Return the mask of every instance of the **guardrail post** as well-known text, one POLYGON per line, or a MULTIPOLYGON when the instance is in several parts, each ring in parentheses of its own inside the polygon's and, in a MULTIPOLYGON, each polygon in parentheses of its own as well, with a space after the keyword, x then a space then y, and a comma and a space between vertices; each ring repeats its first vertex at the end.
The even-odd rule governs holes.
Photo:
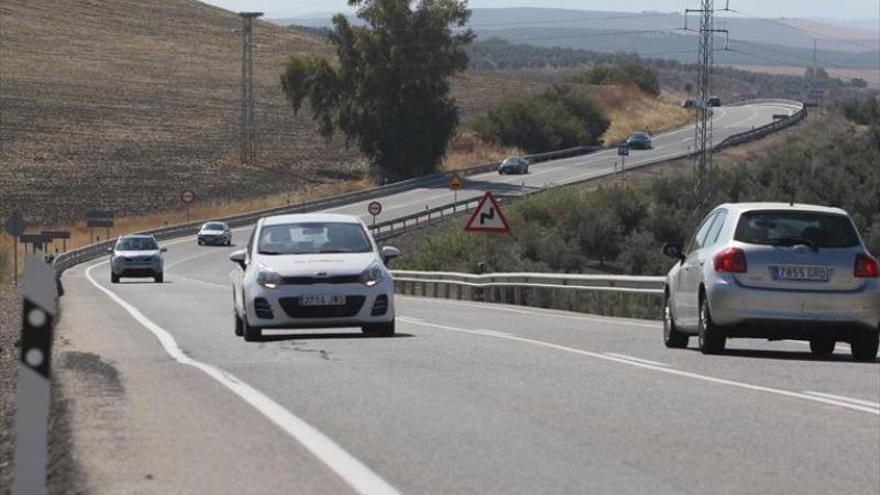
POLYGON ((449 299, 450 297, 450 285, 449 283, 445 283, 444 286, 444 298, 449 299))
POLYGON ((604 306, 604 296, 603 291, 595 291, 596 297, 596 308, 597 314, 601 315, 605 315, 604 306))
POLYGON ((521 303, 521 298, 522 292, 521 294, 521 289, 519 286, 515 286, 517 287, 514 287, 514 299, 513 304, 518 305, 522 304, 521 303))

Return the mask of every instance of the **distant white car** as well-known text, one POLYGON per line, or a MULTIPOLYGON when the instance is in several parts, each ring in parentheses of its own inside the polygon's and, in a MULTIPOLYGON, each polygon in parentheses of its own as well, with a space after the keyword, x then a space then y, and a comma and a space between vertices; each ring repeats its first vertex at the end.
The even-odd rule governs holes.
POLYGON ((663 253, 677 260, 666 278, 664 322, 664 342, 667 347, 686 347, 690 335, 696 335, 703 353, 720 353, 729 337, 807 340, 815 356, 830 356, 839 340, 849 342, 854 360, 869 361, 876 359, 880 337, 880 283, 877 260, 869 254, 851 218, 842 209, 807 205, 771 203, 723 204, 707 215, 685 248, 676 244, 665 244, 663 253))
POLYGON ((232 232, 228 225, 223 222, 206 222, 201 228, 197 236, 197 241, 199 245, 208 244, 231 245, 232 232))
POLYGON ((229 258, 240 267, 232 274, 234 290, 235 333, 248 341, 260 340, 263 328, 298 328, 359 326, 366 335, 391 336, 395 334, 394 283, 386 263, 401 253, 394 247, 385 247, 380 250, 363 222, 355 216, 334 214, 294 214, 266 217, 259 220, 252 233, 246 249, 235 251, 229 258))
POLYGON ((118 283, 122 277, 130 277, 141 278, 152 277, 156 283, 162 283, 164 279, 164 261, 161 253, 167 252, 165 248, 160 248, 152 235, 136 235, 119 236, 114 247, 108 249, 111 254, 111 283, 118 283))

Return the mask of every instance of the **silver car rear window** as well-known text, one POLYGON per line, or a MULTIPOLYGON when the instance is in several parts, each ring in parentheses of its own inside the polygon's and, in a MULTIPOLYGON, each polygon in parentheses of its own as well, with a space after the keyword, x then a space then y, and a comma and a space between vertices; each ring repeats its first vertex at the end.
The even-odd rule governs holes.
POLYGON ((859 245, 859 238, 849 218, 842 215, 804 211, 790 211, 763 210, 747 212, 741 216, 735 232, 734 239, 744 243, 768 245, 786 245, 805 244, 815 247, 853 247, 859 245))

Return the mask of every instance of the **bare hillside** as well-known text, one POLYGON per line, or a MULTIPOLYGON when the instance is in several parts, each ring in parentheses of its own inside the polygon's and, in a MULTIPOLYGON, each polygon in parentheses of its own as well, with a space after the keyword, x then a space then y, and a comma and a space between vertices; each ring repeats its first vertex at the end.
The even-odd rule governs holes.
MULTIPOLYGON (((193 187, 201 199, 220 201, 257 196, 360 175, 365 170, 360 155, 340 142, 326 145, 305 113, 293 116, 278 85, 281 66, 286 57, 308 51, 332 55, 319 40, 262 21, 255 24, 255 66, 259 168, 238 165, 238 139, 241 39, 233 30, 241 24, 236 14, 192 0, 65 0, 3 0, 0 13, 0 218, 13 208, 22 208, 33 222, 54 223, 76 220, 89 208, 114 208, 128 215, 177 207, 180 188, 193 187), (261 167, 289 171, 281 174, 261 167)), ((485 108, 509 92, 542 86, 498 75, 467 75, 456 82, 455 91, 464 114, 485 108)))

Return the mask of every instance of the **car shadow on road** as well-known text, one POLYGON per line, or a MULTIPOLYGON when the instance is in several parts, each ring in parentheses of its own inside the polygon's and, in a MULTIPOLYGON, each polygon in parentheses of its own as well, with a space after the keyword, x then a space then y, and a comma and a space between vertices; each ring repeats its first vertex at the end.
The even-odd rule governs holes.
POLYGON ((402 333, 397 333, 392 337, 381 337, 369 336, 359 332, 343 333, 340 332, 336 333, 293 333, 263 334, 260 342, 268 342, 294 340, 316 340, 339 339, 374 339, 378 340, 414 337, 414 334, 402 333))
MULTIPOLYGON (((836 353, 824 358, 814 357, 810 352, 752 349, 726 349, 719 355, 736 357, 796 361, 829 362, 842 362, 856 364, 880 364, 880 358, 870 361, 854 361, 851 357, 849 353, 836 353)), ((695 352, 700 352, 699 349, 692 348, 688 350, 695 352)))

